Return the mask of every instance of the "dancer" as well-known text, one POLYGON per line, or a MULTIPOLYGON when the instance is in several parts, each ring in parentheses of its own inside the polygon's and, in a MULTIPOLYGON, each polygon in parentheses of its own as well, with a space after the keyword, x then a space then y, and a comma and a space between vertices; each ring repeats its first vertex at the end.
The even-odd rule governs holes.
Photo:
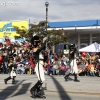
POLYGON ((68 81, 70 74, 74 74, 74 81, 76 82, 80 82, 77 78, 78 70, 76 60, 76 56, 77 50, 75 46, 75 44, 71 44, 70 46, 69 44, 69 55, 70 57, 69 58, 71 62, 70 61, 71 70, 67 75, 66 74, 64 78, 67 82, 68 81))
POLYGON ((38 78, 38 81, 37 82, 30 90, 31 93, 33 98, 38 98, 36 97, 41 98, 46 98, 44 92, 42 88, 42 85, 45 80, 45 76, 43 67, 44 61, 43 63, 44 59, 43 54, 43 50, 45 50, 45 44, 46 46, 45 41, 46 38, 44 38, 42 42, 40 41, 38 36, 34 36, 31 41, 31 43, 34 47, 34 53, 33 53, 35 60, 36 64, 35 65, 35 71, 38 78))
POLYGON ((7 84, 7 81, 11 79, 12 79, 12 84, 15 84, 16 71, 16 67, 17 68, 15 64, 13 63, 13 59, 10 59, 8 66, 9 68, 9 77, 5 79, 4 80, 5 84, 7 84))

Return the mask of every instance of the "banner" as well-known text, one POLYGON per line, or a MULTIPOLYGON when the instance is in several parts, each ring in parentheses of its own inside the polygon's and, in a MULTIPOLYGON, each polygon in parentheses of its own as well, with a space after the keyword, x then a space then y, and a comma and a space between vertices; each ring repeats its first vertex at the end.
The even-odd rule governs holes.
POLYGON ((3 21, 0 21, 0 38, 6 38, 4 37, 14 38, 14 36, 18 36, 20 35, 16 33, 16 31, 15 27, 17 27, 21 29, 22 28, 26 30, 28 30, 28 20, 22 20, 20 21, 5 21, 7 22, 3 21))

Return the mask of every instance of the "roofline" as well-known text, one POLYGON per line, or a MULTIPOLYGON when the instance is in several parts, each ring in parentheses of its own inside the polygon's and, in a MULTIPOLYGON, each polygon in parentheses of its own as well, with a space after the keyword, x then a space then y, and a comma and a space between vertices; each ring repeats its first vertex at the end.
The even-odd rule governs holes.
POLYGON ((81 30, 86 29, 91 29, 89 30, 96 29, 100 29, 100 26, 91 26, 87 27, 89 26, 85 27, 80 27, 74 26, 76 27, 72 27, 60 28, 47 28, 47 30, 63 30, 61 29, 66 30, 75 30, 75 29, 80 30, 83 29, 81 30))

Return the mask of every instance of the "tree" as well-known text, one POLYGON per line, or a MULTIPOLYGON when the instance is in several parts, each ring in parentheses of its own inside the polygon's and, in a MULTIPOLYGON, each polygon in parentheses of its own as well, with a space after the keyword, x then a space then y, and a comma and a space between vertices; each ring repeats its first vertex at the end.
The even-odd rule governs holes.
POLYGON ((24 38, 22 37, 28 38, 28 30, 23 26, 22 25, 20 29, 18 26, 14 26, 15 30, 16 28, 16 33, 19 35, 15 35, 15 38, 24 38))
MULTIPOLYGON (((30 24, 29 34, 28 32, 29 37, 33 37, 32 36, 35 32, 40 38, 44 37, 48 37, 48 40, 46 41, 49 41, 53 43, 53 45, 54 45, 61 42, 68 42, 68 39, 69 33, 65 35, 63 34, 64 32, 63 28, 62 30, 47 30, 47 34, 46 31, 46 22, 44 21, 42 21, 37 24, 30 24)), ((49 26, 48 25, 48 27, 49 27, 49 26)))
POLYGON ((41 40, 43 37, 47 37, 47 39, 48 37, 47 42, 52 42, 53 46, 54 45, 58 43, 68 42, 68 39, 69 33, 65 35, 64 32, 63 28, 62 30, 47 30, 47 33, 46 30, 46 22, 44 21, 40 21, 38 24, 32 23, 28 26, 30 27, 29 30, 26 30, 22 25, 22 28, 21 29, 17 27, 15 27, 18 34, 20 34, 21 39, 22 37, 26 37, 30 40, 33 36, 33 34, 35 34, 40 37, 41 40))
POLYGON ((67 35, 63 34, 64 30, 50 30, 52 31, 48 31, 49 37, 49 39, 48 40, 53 42, 54 45, 60 43, 68 42, 68 38, 69 34, 65 34, 67 35))
POLYGON ((46 22, 42 21, 37 24, 31 24, 29 25, 30 27, 28 34, 30 38, 32 38, 33 34, 35 34, 39 36, 41 38, 45 37, 46 35, 47 37, 45 30, 45 23, 46 22))

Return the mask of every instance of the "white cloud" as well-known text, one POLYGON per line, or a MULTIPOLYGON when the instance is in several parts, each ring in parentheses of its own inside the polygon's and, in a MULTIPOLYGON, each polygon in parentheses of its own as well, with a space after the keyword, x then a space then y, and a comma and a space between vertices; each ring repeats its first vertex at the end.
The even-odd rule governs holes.
MULTIPOLYGON (((48 0, 49 4, 48 9, 48 20, 49 22, 58 21, 64 21, 81 20, 98 19, 100 19, 100 15, 99 11, 100 7, 99 4, 100 6, 100 0, 62 0, 64 1, 60 0, 48 0)), ((46 0, 18 0, 14 1, 16 0, 10 0, 8 3, 7 0, 0 0, 0 20, 6 21, 9 20, 13 20, 30 19, 32 23, 33 22, 37 22, 42 21, 46 19, 46 9, 45 4, 46 0), (3 6, 4 2, 7 5, 3 6)))

